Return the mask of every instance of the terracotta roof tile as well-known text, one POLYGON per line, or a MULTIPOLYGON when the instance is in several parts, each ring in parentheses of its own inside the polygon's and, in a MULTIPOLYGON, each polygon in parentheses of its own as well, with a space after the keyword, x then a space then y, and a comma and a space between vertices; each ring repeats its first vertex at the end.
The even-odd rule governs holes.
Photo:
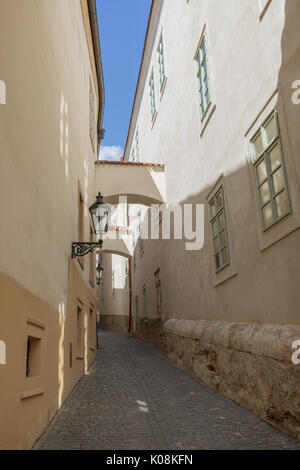
POLYGON ((112 161, 100 160, 95 161, 96 165, 117 165, 136 166, 155 167, 165 168, 163 164, 157 164, 140 162, 136 162, 116 161, 112 161))

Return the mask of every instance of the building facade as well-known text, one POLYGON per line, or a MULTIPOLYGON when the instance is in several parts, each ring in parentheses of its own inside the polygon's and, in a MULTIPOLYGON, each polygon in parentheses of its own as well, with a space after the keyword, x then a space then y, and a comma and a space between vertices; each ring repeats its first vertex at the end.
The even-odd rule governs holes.
MULTIPOLYGON (((171 359, 191 371, 216 390, 226 395, 275 425, 299 437, 299 367, 292 362, 294 340, 300 339, 298 281, 300 274, 300 184, 299 137, 300 108, 298 104, 300 68, 300 39, 297 25, 300 19, 300 8, 298 0, 244 0, 240 2, 233 0, 153 0, 124 157, 125 161, 164 164, 168 205, 178 205, 184 214, 185 205, 204 205, 204 248, 186 250, 186 239, 142 239, 140 232, 148 212, 145 206, 130 206, 138 222, 132 229, 136 248, 131 263, 131 301, 127 312, 119 308, 121 296, 128 296, 127 287, 118 293, 118 302, 113 293, 113 280, 110 276, 110 256, 106 255, 107 278, 104 284, 103 317, 125 315, 128 319, 118 320, 119 325, 129 323, 137 335, 159 342, 171 359)), ((119 258, 120 267, 126 261, 119 258)), ((104 323, 113 323, 107 317, 104 323)))
POLYGON ((95 201, 95 161, 98 157, 100 131, 102 127, 104 91, 95 1, 85 0, 46 0, 19 2, 3 0, 0 7, 0 49, 1 77, 0 136, 1 219, 0 242, 0 287, 1 297, 0 320, 1 359, 0 372, 0 449, 29 449, 47 426, 76 384, 89 368, 96 355, 96 318, 97 312, 94 257, 71 259, 71 243, 77 241, 93 241, 93 234, 88 208, 95 201))

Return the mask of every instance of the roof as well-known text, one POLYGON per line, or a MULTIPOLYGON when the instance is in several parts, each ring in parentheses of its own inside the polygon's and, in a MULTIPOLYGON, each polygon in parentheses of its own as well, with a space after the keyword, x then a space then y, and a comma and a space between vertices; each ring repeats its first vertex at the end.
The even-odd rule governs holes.
POLYGON ((119 161, 98 160, 97 160, 95 163, 97 164, 95 165, 122 165, 131 166, 158 167, 164 169, 164 165, 162 164, 158 164, 139 162, 128 162, 123 160, 119 161))

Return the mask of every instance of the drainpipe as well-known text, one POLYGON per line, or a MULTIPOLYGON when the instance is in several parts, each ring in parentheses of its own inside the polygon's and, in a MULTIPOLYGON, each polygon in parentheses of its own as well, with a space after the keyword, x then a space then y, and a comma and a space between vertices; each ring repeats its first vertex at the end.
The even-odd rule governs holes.
POLYGON ((132 321, 132 281, 131 272, 131 268, 132 262, 131 264, 131 259, 129 259, 128 279, 129 291, 129 318, 128 333, 131 333, 132 321))
POLYGON ((94 52, 96 68, 97 76, 98 80, 99 98, 99 110, 97 127, 98 147, 98 155, 99 153, 101 140, 103 140, 105 131, 102 127, 103 123, 104 110, 105 102, 105 97, 104 82, 101 55, 100 39, 99 35, 98 20, 97 15, 96 0, 88 0, 88 6, 90 21, 94 52))
MULTIPOLYGON (((132 268, 132 260, 133 259, 129 258, 128 267, 128 278, 129 298, 129 316, 128 333, 131 333, 132 325, 132 268)), ((129 221, 130 223, 129 216, 129 206, 127 203, 127 231, 129 227, 129 221)))

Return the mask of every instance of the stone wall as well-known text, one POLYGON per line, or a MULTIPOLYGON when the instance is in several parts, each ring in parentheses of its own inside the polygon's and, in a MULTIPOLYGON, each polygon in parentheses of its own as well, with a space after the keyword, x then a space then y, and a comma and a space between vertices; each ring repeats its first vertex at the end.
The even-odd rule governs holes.
POLYGON ((153 343, 160 347, 164 348, 164 336, 165 338, 164 329, 164 324, 163 320, 158 319, 146 318, 141 318, 137 327, 136 325, 135 336, 144 341, 148 341, 153 343))
POLYGON ((162 347, 169 358, 176 363, 192 373, 216 391, 221 393, 253 412, 269 423, 282 430, 291 434, 300 439, 300 367, 292 364, 292 345, 293 341, 300 338, 300 326, 292 325, 279 325, 251 323, 238 323, 179 320, 171 319, 164 324, 164 331, 160 338, 162 347))
POLYGON ((118 331, 127 332, 128 330, 128 323, 129 321, 128 316, 120 315, 101 315, 100 318, 100 327, 106 330, 118 331))

